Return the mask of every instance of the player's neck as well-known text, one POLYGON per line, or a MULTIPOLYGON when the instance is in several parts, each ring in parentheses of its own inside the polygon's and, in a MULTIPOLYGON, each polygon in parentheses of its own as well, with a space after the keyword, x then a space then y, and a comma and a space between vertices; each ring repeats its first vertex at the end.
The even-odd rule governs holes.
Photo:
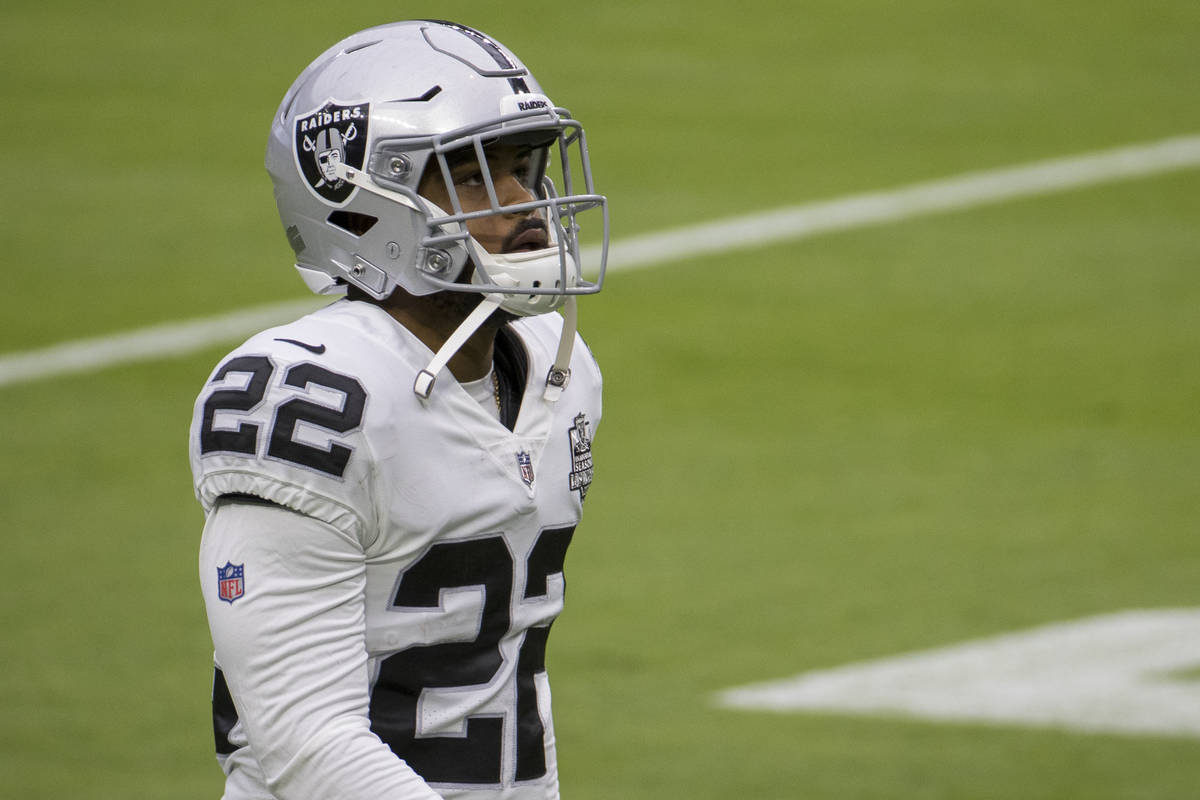
MULTIPOLYGON (((497 329, 493 325, 485 323, 455 354, 450 360, 447 366, 458 382, 478 380, 486 377, 493 368, 494 346, 497 329)), ((445 340, 444 336, 436 345, 429 345, 435 353, 445 340)))
MULTIPOLYGON (((457 301, 471 297, 467 295, 450 298, 394 296, 380 304, 386 311, 432 351, 437 352, 471 310, 474 303, 457 301)), ((482 325, 451 358, 447 365, 454 377, 460 382, 478 380, 486 376, 492 368, 495 338, 499 328, 503 323, 499 316, 495 316, 482 325)))

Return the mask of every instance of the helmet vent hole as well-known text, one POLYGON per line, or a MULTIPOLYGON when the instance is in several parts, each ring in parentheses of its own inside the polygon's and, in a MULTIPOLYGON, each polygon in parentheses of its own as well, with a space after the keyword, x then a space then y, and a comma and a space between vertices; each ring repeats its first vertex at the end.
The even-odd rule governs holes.
POLYGON ((361 236, 368 232, 379 220, 375 217, 359 213, 338 210, 331 213, 327 219, 328 223, 356 236, 361 236))

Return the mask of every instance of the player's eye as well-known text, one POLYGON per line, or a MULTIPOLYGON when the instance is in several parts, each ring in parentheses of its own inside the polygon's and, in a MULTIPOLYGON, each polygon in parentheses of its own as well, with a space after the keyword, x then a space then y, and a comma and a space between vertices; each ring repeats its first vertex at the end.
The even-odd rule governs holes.
POLYGON ((479 169, 465 169, 455 176, 455 183, 462 186, 477 187, 484 185, 484 179, 482 173, 479 169))

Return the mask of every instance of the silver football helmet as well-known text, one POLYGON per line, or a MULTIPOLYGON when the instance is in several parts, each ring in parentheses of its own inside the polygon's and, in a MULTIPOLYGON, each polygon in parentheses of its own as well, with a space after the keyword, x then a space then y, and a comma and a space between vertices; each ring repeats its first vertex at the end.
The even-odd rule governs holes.
POLYGON ((443 21, 406 21, 360 31, 331 47, 302 72, 286 94, 272 123, 266 158, 282 223, 295 253, 296 267, 313 292, 332 295, 351 285, 380 300, 398 287, 415 296, 448 290, 484 293, 486 303, 518 315, 542 314, 562 307, 569 297, 600 291, 607 259, 608 219, 606 199, 595 192, 583 128, 566 110, 551 103, 527 69, 508 49, 474 29, 443 21), (548 227, 548 247, 492 254, 470 235, 466 223, 481 216, 514 214, 541 215, 548 227), (499 142, 530 148, 530 202, 502 206, 487 167, 488 147, 499 142), (491 204, 484 210, 463 210, 452 185, 450 158, 465 149, 478 160, 491 204), (595 209, 603 228, 597 246, 585 249, 599 258, 584 274, 578 214, 595 209), (431 169, 444 179, 454 208, 445 210, 418 194, 418 185, 431 169))

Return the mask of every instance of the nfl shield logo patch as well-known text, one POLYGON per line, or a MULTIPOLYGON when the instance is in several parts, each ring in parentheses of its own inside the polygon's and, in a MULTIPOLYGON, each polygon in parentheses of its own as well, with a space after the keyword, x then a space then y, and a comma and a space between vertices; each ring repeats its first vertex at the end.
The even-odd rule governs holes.
POLYGON ((217 567, 218 579, 218 592, 220 600, 232 603, 244 595, 244 564, 234 565, 228 561, 224 567, 217 567))
POLYGON ((534 471, 530 454, 524 451, 516 453, 516 458, 519 468, 521 478, 527 487, 532 487, 534 480, 534 471))

